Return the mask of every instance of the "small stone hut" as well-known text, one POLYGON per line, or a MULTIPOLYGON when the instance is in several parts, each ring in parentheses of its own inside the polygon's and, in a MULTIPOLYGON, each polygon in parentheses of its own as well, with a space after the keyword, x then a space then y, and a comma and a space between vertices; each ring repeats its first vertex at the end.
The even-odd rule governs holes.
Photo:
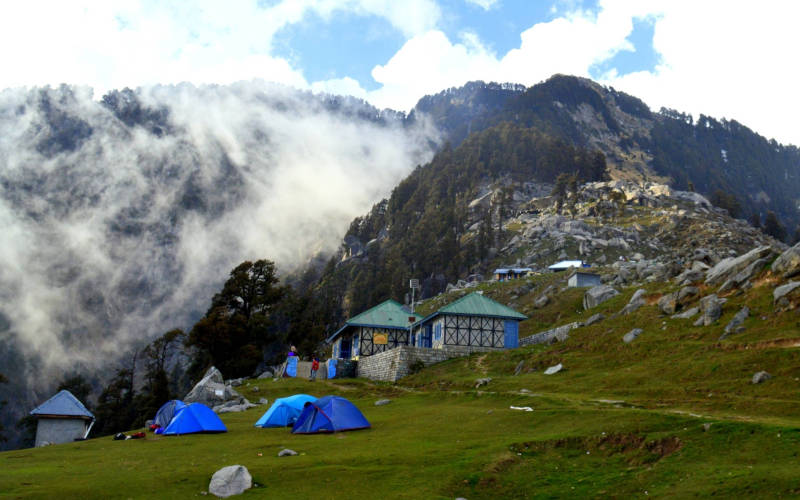
POLYGON ((576 271, 568 278, 568 287, 593 287, 601 284, 601 276, 594 273, 582 271, 576 271))
POLYGON ((410 344, 409 326, 423 317, 419 314, 413 313, 409 309, 398 302, 390 299, 349 319, 345 325, 328 338, 327 342, 332 344, 333 357, 340 359, 355 359, 380 353, 398 346, 410 344))
POLYGON ((37 419, 37 428, 35 442, 36 447, 52 444, 66 443, 86 437, 95 420, 94 415, 71 393, 67 390, 62 390, 29 413, 37 419))

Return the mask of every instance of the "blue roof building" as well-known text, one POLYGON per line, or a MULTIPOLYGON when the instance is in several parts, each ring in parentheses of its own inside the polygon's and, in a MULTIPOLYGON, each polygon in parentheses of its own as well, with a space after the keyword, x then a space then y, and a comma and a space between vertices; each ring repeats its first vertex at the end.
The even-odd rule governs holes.
POLYGON ((35 446, 41 446, 71 442, 77 439, 82 439, 87 436, 95 420, 94 416, 73 394, 66 390, 62 390, 29 413, 37 419, 37 428, 35 446))

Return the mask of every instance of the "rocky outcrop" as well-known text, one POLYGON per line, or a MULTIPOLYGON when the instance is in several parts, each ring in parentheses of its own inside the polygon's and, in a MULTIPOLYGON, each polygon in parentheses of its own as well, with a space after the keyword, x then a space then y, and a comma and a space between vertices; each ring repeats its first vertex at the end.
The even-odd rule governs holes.
POLYGON ((718 298, 716 294, 714 294, 704 297, 700 301, 700 307, 702 314, 694 324, 694 326, 708 326, 716 322, 720 318, 724 301, 718 298))
POLYGON ((800 273, 800 243, 798 243, 782 253, 772 264, 771 269, 774 273, 779 274, 784 278, 790 278, 800 273))
POLYGON ((575 322, 564 325, 548 330, 520 339, 520 345, 547 344, 566 341, 569 337, 569 333, 571 330, 580 326, 579 322, 575 322))
POLYGON ((224 380, 221 373, 215 367, 211 367, 206 373, 201 381, 196 384, 190 392, 183 397, 183 401, 188 404, 194 402, 199 402, 211 408, 232 400, 241 398, 241 395, 236 392, 232 387, 224 384, 224 380))
POLYGON ((659 300, 657 304, 662 313, 669 315, 673 315, 677 311, 678 305, 678 292, 675 292, 663 295, 659 300))
MULTIPOLYGON (((705 283, 710 286, 714 286, 723 284, 729 279, 736 277, 739 273, 746 270, 750 266, 761 259, 766 259, 775 253, 772 247, 768 245, 764 245, 754 249, 738 257, 731 257, 724 259, 719 262, 706 273, 705 283)), ((752 275, 754 269, 749 269, 752 275)))
POLYGON ((591 288, 585 292, 583 300, 583 306, 586 311, 620 294, 616 289, 608 285, 598 285, 591 288))
POLYGON ((747 306, 743 306, 742 308, 726 326, 724 329, 723 335, 718 339, 723 340, 731 335, 731 334, 738 333, 743 330, 742 324, 750 314, 750 310, 747 306))

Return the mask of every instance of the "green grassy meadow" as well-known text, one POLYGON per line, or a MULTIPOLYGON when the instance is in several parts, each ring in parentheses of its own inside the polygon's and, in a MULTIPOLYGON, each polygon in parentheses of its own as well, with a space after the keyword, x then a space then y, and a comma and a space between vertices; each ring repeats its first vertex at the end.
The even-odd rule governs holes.
MULTIPOLYGON (((76 443, 0 453, 0 498, 186 498, 203 496, 213 473, 224 465, 246 465, 257 484, 243 498, 587 498, 788 497, 800 494, 800 317, 796 311, 774 312, 767 278, 749 291, 731 294, 717 325, 693 328, 691 320, 669 319, 652 304, 672 287, 667 284, 646 285, 648 304, 629 316, 614 317, 573 331, 567 342, 470 356, 433 365, 392 385, 351 378, 312 382, 304 380, 253 380, 238 389, 253 402, 303 392, 318 396, 337 394, 353 401, 373 425, 369 430, 323 435, 292 435, 288 429, 259 429, 252 426, 268 406, 221 415, 230 432, 224 434, 161 437, 150 434, 143 440, 116 441, 106 437, 76 443), (745 331, 719 342, 723 327, 744 303, 752 309, 745 331), (758 385, 749 383, 753 372, 767 369, 775 378, 758 385), (623 344, 621 337, 635 326, 645 330, 632 344, 623 344), (560 362, 566 368, 553 376, 543 375, 544 368, 560 362), (283 447, 298 451, 298 457, 276 457, 283 447), (493 381, 477 390, 474 386, 478 377, 491 377, 493 381), (374 406, 375 400, 391 398, 389 405, 374 406), (530 407, 533 411, 513 410, 509 406, 530 407), (513 373, 522 360, 521 374, 513 373)), ((597 311, 610 316, 625 305, 636 288, 631 288, 590 312, 580 310, 581 291, 567 290, 544 309, 531 309, 536 291, 519 296, 517 283, 481 285, 488 294, 532 316, 521 327, 523 336, 551 326, 580 320, 597 311)), ((551 275, 533 278, 531 284, 538 290, 560 278, 551 275)))

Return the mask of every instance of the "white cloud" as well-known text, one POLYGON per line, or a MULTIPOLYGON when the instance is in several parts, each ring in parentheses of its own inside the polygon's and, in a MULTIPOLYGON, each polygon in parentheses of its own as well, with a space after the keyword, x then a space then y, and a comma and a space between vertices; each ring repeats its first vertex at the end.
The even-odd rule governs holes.
POLYGON ((312 13, 329 20, 338 11, 384 18, 407 38, 431 30, 438 22, 442 13, 434 0, 410 0, 402 2, 387 0, 285 0, 263 9, 257 1, 219 2, 214 0, 168 3, 151 0, 56 2, 30 0, 26 2, 4 3, 0 8, 0 46, 5 47, 0 58, 4 70, 0 75, 0 88, 65 84, 92 85, 98 95, 110 89, 182 82, 203 83, 226 83, 243 80, 262 79, 304 88, 309 86, 302 72, 284 59, 271 54, 273 37, 282 27, 301 22, 312 13))
POLYGON ((718 1, 698 2, 607 0, 601 2, 597 13, 575 10, 547 22, 538 23, 521 33, 519 46, 503 55, 493 54, 475 35, 463 36, 455 43, 436 30, 414 36, 384 64, 373 68, 373 78, 383 86, 369 93, 369 100, 379 106, 408 110, 421 96, 472 80, 505 81, 533 85, 558 72, 588 77, 590 68, 622 51, 635 51, 627 38, 632 32, 634 19, 649 19, 655 24, 653 45, 662 60, 654 70, 619 76, 613 69, 601 77, 600 82, 640 97, 654 109, 664 106, 691 113, 735 119, 768 137, 800 145, 800 130, 796 125, 796 117, 800 115, 800 101, 795 96, 800 70, 794 63, 796 48, 800 46, 800 31, 794 25, 800 16, 800 2, 770 2, 756 9, 746 3, 718 1))
POLYGON ((465 0, 466 3, 475 5, 487 11, 499 4, 500 0, 465 0))

